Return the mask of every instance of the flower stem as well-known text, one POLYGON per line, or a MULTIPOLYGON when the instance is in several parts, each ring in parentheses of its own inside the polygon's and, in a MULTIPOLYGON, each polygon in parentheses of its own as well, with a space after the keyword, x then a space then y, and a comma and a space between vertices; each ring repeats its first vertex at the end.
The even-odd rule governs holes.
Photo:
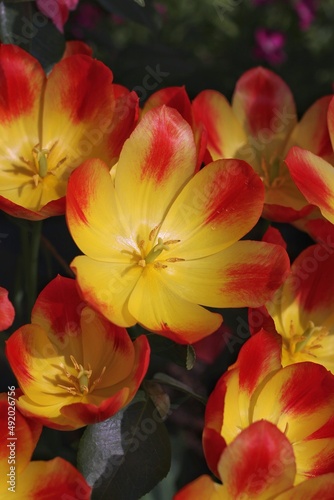
POLYGON ((24 281, 23 283, 24 297, 24 308, 23 312, 24 320, 29 322, 32 308, 35 302, 37 294, 38 272, 38 263, 42 226, 42 221, 34 221, 32 222, 21 226, 21 238, 24 281))

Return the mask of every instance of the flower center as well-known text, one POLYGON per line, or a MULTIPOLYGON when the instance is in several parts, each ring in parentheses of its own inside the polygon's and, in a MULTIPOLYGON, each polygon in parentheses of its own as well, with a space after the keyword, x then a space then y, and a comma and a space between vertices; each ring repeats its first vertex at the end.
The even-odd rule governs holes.
POLYGON ((281 162, 279 158, 276 158, 272 161, 268 161, 263 157, 261 157, 261 172, 260 176, 266 188, 280 188, 284 182, 284 177, 280 174, 281 166, 281 162))
POLYGON ((32 160, 27 159, 21 156, 20 159, 23 163, 29 167, 32 171, 37 172, 32 175, 32 180, 36 188, 38 186, 39 182, 43 180, 48 174, 55 175, 56 170, 67 160, 66 156, 61 159, 57 162, 55 166, 52 165, 50 170, 50 166, 49 157, 59 141, 55 141, 51 147, 52 148, 41 148, 39 143, 35 145, 32 150, 32 160))
POLYGON ((66 368, 64 364, 62 363, 59 365, 63 373, 70 383, 70 386, 66 386, 61 384, 56 385, 67 391, 71 394, 80 396, 85 395, 93 391, 96 386, 101 380, 106 370, 106 366, 104 366, 100 375, 94 382, 90 383, 90 381, 92 374, 92 370, 90 365, 88 362, 88 369, 86 369, 80 364, 76 360, 71 354, 70 358, 75 369, 77 373, 76 375, 71 374, 66 368))
MULTIPOLYGON (((138 265, 144 268, 148 264, 154 263, 154 268, 165 268, 168 266, 159 262, 155 262, 158 257, 160 256, 163 251, 169 251, 171 245, 175 244, 180 242, 180 240, 169 240, 165 241, 160 237, 158 237, 158 241, 147 253, 147 249, 145 246, 145 241, 139 238, 138 237, 139 241, 138 245, 140 252, 135 251, 134 256, 138 265)), ((160 226, 156 226, 149 234, 149 242, 154 241, 160 226)), ((186 259, 173 257, 175 258, 166 258, 163 262, 172 262, 183 261, 186 259)))
POLYGON ((315 326, 313 322, 309 321, 306 329, 302 335, 298 335, 294 334, 294 325, 291 321, 290 330, 289 352, 292 357, 299 353, 303 354, 307 354, 317 358, 316 351, 322 347, 321 341, 329 334, 327 327, 315 326))

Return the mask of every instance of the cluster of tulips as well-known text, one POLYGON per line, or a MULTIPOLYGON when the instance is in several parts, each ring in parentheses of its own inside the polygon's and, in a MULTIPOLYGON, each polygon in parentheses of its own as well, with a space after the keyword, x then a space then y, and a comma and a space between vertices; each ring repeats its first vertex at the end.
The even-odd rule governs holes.
MULTIPOLYGON (((19 327, 6 342, 6 355, 19 386, 15 391, 17 451, 17 493, 20 498, 40 498, 51 489, 57 499, 62 493, 90 499, 91 487, 77 469, 61 458, 43 462, 30 460, 43 426, 65 431, 77 429, 112 417, 135 397, 150 363, 150 347, 145 333, 133 340, 126 329, 138 324, 151 334, 164 336, 179 344, 192 344, 216 332, 223 320, 217 309, 248 307, 250 336, 241 349, 236 363, 220 378, 207 403, 202 443, 206 460, 216 479, 203 475, 177 493, 175 499, 269 499, 334 498, 334 98, 328 95, 316 101, 298 122, 293 94, 281 78, 264 68, 249 69, 237 82, 231 105, 218 91, 204 90, 191 102, 184 87, 169 87, 155 92, 140 110, 136 93, 114 83, 112 71, 93 57, 84 43, 70 42, 61 61, 46 75, 36 59, 15 45, 0 45, 0 208, 9 215, 38 224, 45 218, 65 214, 70 234, 82 253, 70 264, 76 278, 57 276, 39 294, 31 312, 31 323, 19 327), (290 265, 285 243, 279 231, 271 226, 259 242, 242 238, 254 228, 261 216, 268 221, 288 223, 309 234, 315 241, 290 265)), ((1 289, 1 329, 9 328, 15 313, 5 290, 1 289)), ((2 436, 7 436, 7 394, 0 395, 2 436)), ((8 472, 8 449, 1 447, 0 466, 4 478, 8 472)), ((1 482, 0 495, 8 495, 8 484, 1 482)))

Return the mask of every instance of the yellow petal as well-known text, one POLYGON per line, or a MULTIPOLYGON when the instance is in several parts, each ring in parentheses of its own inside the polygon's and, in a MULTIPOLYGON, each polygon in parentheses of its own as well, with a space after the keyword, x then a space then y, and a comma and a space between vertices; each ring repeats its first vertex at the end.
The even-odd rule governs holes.
POLYGON ((150 232, 161 223, 167 211, 173 200, 193 174, 196 166, 196 149, 192 130, 188 124, 175 109, 163 107, 152 110, 146 114, 124 145, 117 166, 117 170, 115 178, 115 187, 122 207, 126 207, 128 224, 141 239, 147 240, 150 232))
POLYGON ((72 236, 78 246, 87 256, 100 261, 108 261, 130 263, 131 253, 137 245, 137 241, 131 239, 131 232, 120 207, 108 167, 101 160, 93 159, 85 162, 74 171, 69 181, 66 200, 66 211, 67 223, 72 236))
POLYGON ((165 270, 155 269, 152 264, 144 268, 143 274, 136 284, 130 296, 128 306, 130 312, 136 320, 146 328, 181 343, 192 343, 214 332, 220 326, 222 319, 220 315, 212 313, 201 307, 184 300, 178 296, 166 286, 159 273, 165 270))
POLYGON ((182 191, 171 207, 158 235, 165 240, 181 240, 169 252, 168 257, 176 257, 188 259, 194 259, 215 253, 232 244, 246 234, 256 223, 262 211, 264 192, 262 183, 251 167, 241 160, 221 160, 209 164, 195 175, 182 191), (243 216, 247 212, 247 217, 243 216))
POLYGON ((142 267, 133 265, 120 263, 100 262, 85 256, 80 256, 75 258, 71 265, 76 274, 79 287, 84 298, 93 308, 97 310, 104 316, 117 325, 129 327, 135 324, 137 320, 130 311, 128 307, 128 300, 131 293, 142 272, 142 267))

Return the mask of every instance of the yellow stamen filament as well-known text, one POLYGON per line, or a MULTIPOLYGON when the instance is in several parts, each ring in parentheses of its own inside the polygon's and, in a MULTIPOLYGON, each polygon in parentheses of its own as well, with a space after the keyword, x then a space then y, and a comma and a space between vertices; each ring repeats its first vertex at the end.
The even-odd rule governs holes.
POLYGON ((71 354, 70 358, 75 370, 78 372, 77 375, 73 375, 68 371, 63 363, 59 365, 63 373, 71 384, 71 386, 66 386, 61 384, 57 384, 57 386, 67 391, 72 395, 80 395, 78 396, 86 395, 94 389, 96 385, 100 382, 106 370, 106 366, 104 366, 99 377, 95 381, 90 384, 90 380, 92 375, 92 370, 90 365, 88 362, 88 369, 86 369, 80 364, 76 360, 71 354))

